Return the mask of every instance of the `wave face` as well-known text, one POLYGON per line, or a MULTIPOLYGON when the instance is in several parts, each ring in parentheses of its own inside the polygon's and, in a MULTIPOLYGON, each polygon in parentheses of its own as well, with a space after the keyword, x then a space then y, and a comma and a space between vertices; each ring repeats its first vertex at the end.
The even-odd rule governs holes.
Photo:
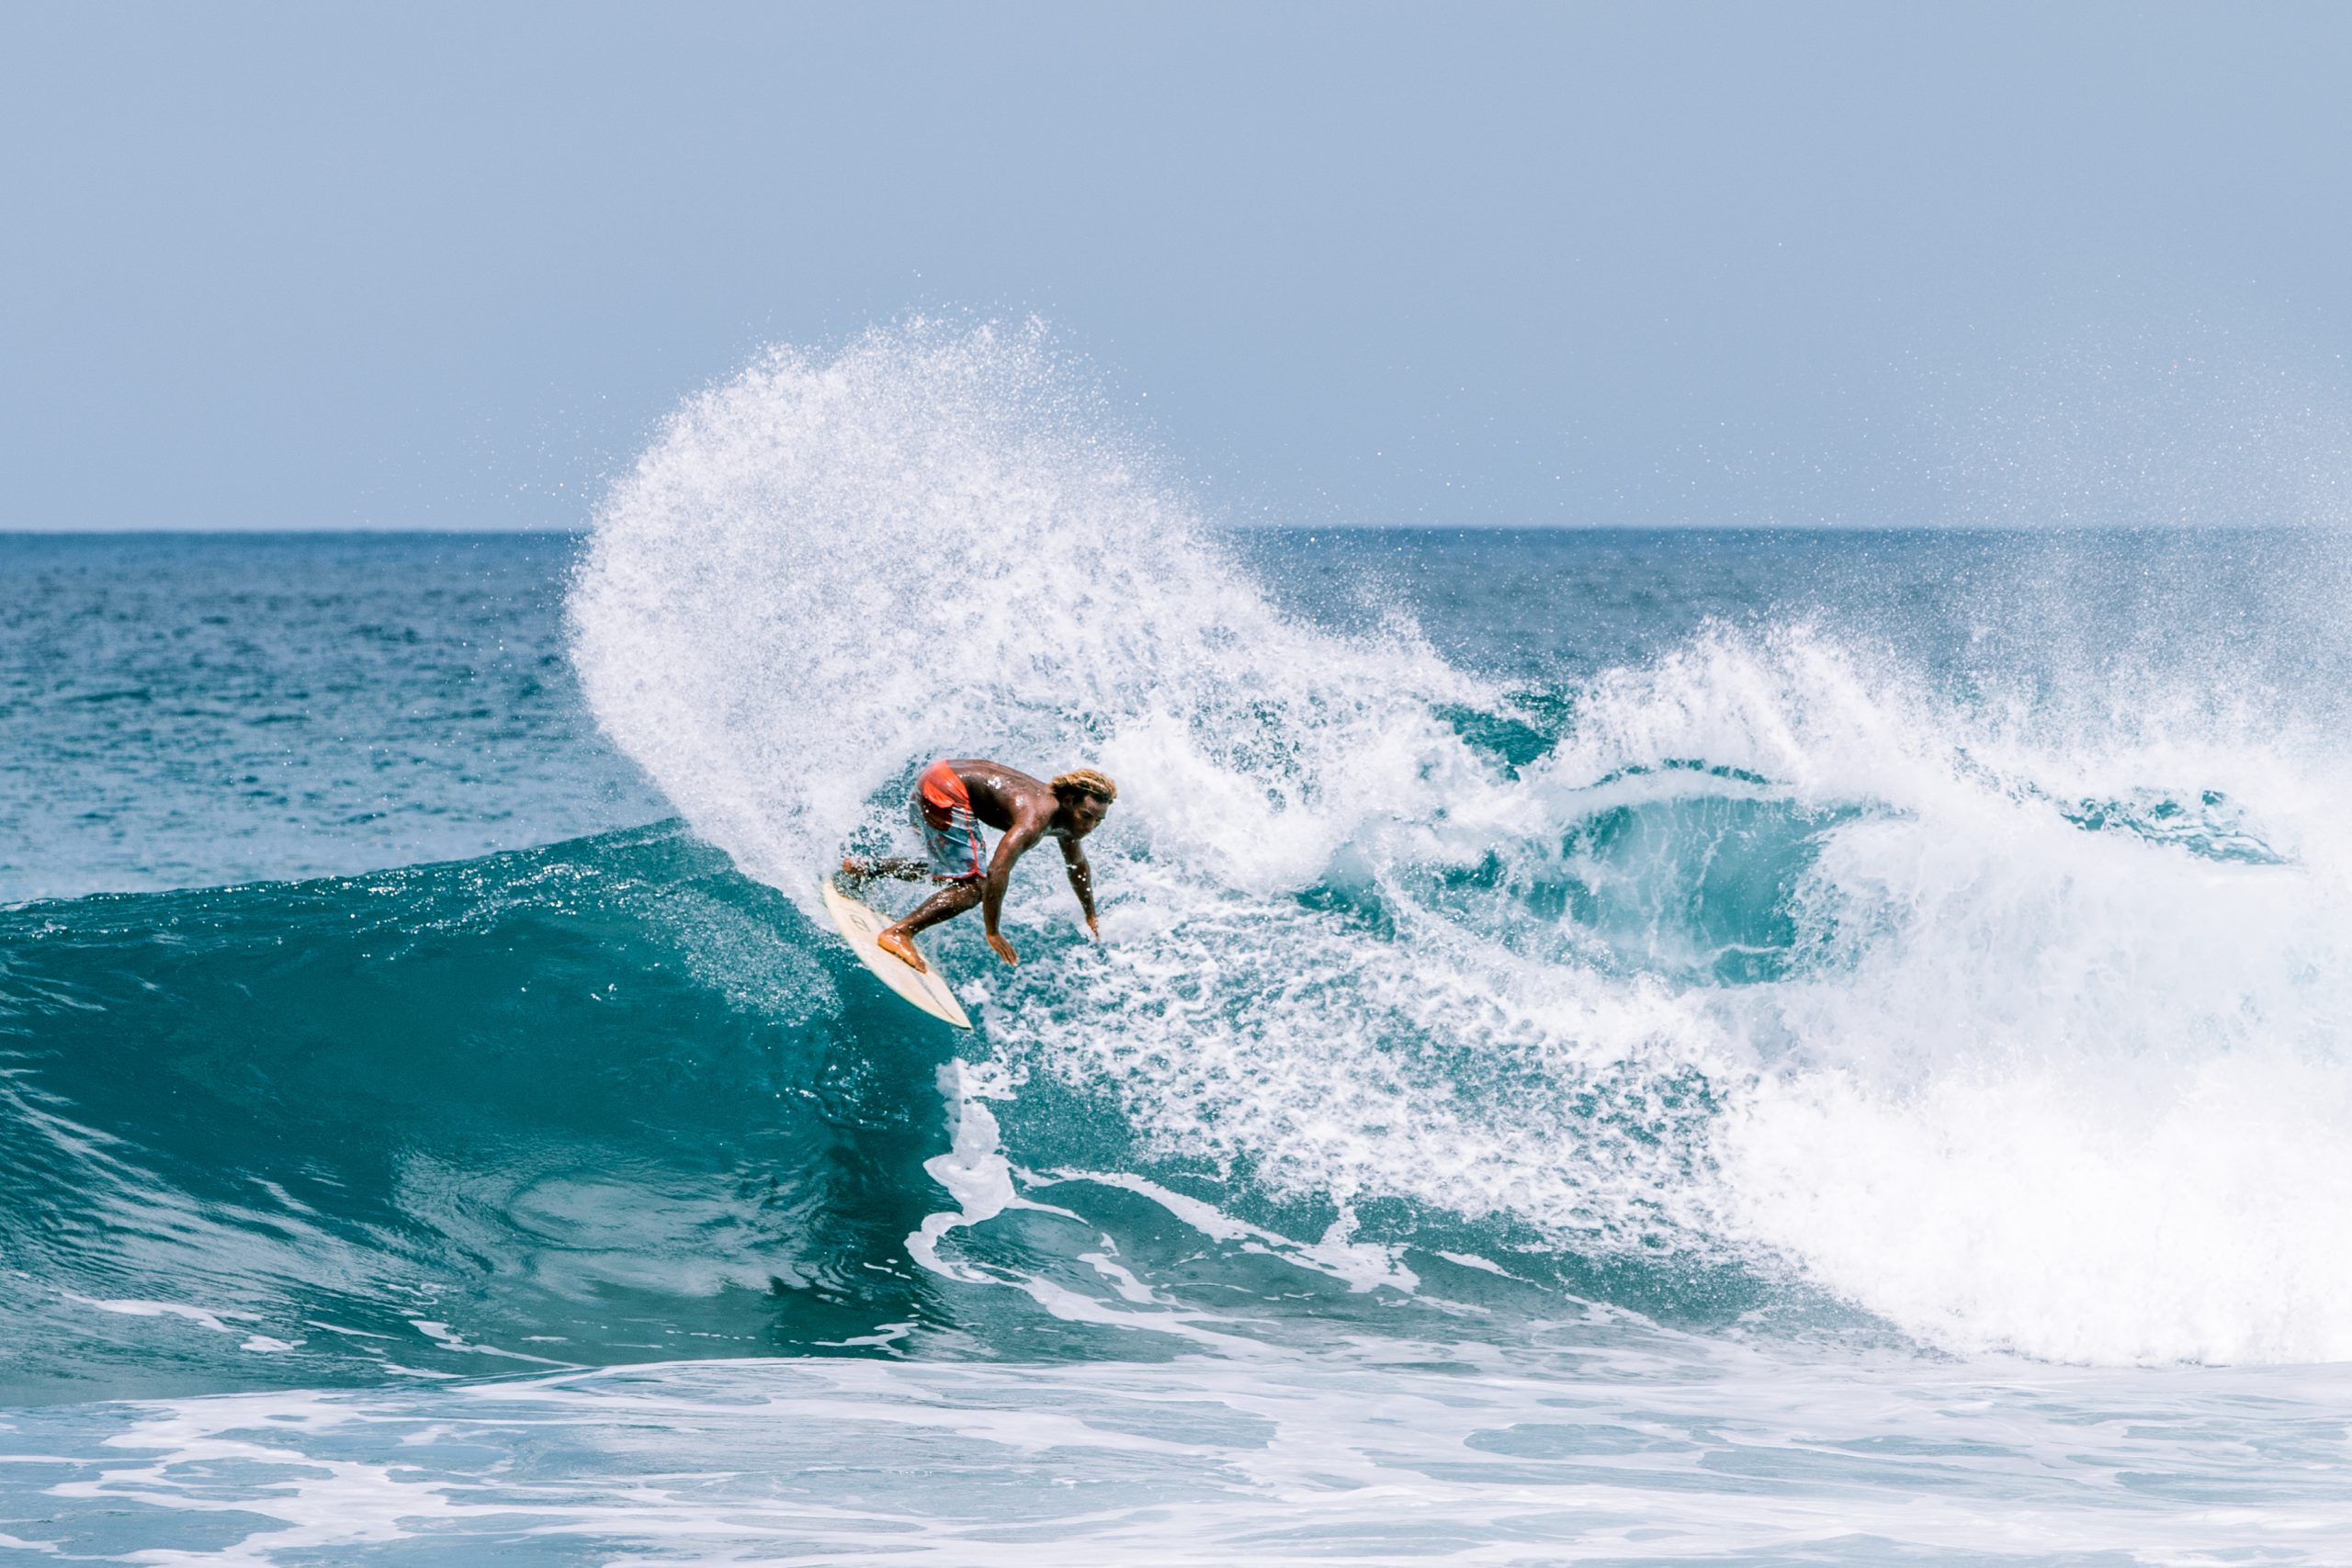
POLYGON ((939 1099, 903 1091, 932 1074, 882 1007, 842 999, 789 906, 673 829, 654 829, 478 861, 350 878, 32 904, 0 911, 0 1204, 10 1266, 0 1288, 11 1331, 0 1365, 6 1401, 513 1371, 549 1366, 818 1348, 890 1318, 918 1318, 903 1277, 862 1267, 894 1255, 930 1204, 907 1178, 941 1138, 939 1099))
MULTIPOLYGON (((1545 602, 1497 590, 1485 633, 1439 645, 1375 590, 1351 615, 1310 619, 1273 597, 1102 414, 1038 331, 916 325, 867 334, 831 358, 780 351, 687 405, 604 506, 569 602, 575 665, 596 717, 710 845, 803 911, 842 846, 888 842, 912 772, 934 753, 991 753, 1040 771, 1091 762, 1123 784, 1095 858, 1108 944, 1086 946, 1056 877, 1032 865, 1008 918, 1029 963, 1001 971, 961 921, 940 942, 983 1023, 957 1111, 965 1215, 1020 1229, 1016 1200, 1079 1167, 1159 1194, 1193 1190, 1297 1244, 1396 1261, 1409 1245, 1657 1311, 1744 1314, 1780 1302, 1814 1322, 1836 1301, 1929 1344, 2097 1361, 2326 1359, 2352 1356, 2352 1183, 2338 1156, 2352 1124, 2341 1046, 2352 990, 2352 852, 2334 801, 2343 761, 2320 609, 2341 562, 2312 543, 2273 547, 2276 624, 2318 640, 2249 637, 2228 573, 2177 573, 2152 598, 2145 558, 2064 553, 2054 575, 2017 547, 2006 598, 1949 578, 1924 602, 1855 585, 1844 605, 1694 621, 1641 656, 1579 670, 1514 671, 1508 628, 1543 622, 1545 602)), ((990 1225, 927 1233, 942 1277, 1042 1286, 1038 1249, 979 1266, 990 1225)))

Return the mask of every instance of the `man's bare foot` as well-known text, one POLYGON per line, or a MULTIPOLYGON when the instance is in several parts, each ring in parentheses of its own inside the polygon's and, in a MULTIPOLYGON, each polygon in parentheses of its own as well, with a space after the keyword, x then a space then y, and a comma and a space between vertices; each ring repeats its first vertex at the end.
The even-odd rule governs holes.
POLYGON ((858 880, 871 879, 873 874, 872 869, 865 863, 855 859, 845 857, 841 863, 841 873, 848 877, 858 880))
POLYGON ((878 946, 908 964, 919 973, 928 973, 927 964, 913 945, 910 935, 896 927, 889 927, 878 933, 876 940, 878 946))

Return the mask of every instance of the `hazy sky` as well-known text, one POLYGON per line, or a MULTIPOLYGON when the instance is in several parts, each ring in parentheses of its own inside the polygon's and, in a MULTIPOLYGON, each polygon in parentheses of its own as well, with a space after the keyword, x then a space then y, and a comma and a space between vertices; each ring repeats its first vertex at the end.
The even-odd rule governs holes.
POLYGON ((571 526, 682 393, 730 373, 765 341, 824 344, 913 310, 1045 316, 1220 516, 1320 524, 2330 520, 2352 505, 2352 7, 1771 6, 11 6, 0 10, 0 527, 571 526))

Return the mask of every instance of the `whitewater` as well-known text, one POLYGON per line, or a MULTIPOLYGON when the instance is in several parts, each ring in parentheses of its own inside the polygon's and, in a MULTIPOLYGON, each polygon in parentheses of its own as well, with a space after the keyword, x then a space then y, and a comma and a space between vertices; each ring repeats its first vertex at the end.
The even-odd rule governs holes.
POLYGON ((51 1561, 1035 1562, 2328 1562, 2350 1560, 2352 833, 2345 828, 2347 550, 2326 530, 1464 535, 1229 528, 1035 324, 910 321, 824 352, 778 348, 681 406, 573 540, 5 541, 6 707, 17 734, 0 891, 0 1551, 51 1561), (1090 943, 1057 870, 1025 863, 1005 913, 1024 963, 1004 969, 962 920, 932 940, 979 1027, 959 1039, 888 995, 830 935, 815 889, 844 852, 904 852, 906 790, 937 754, 1108 771, 1121 798, 1091 848, 1105 941, 1090 943))

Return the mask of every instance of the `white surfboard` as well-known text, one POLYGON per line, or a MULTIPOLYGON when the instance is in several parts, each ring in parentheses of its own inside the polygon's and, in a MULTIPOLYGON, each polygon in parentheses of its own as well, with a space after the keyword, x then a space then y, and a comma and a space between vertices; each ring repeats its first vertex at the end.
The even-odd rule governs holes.
POLYGON ((830 876, 820 882, 823 900, 839 931, 860 959, 892 991, 920 1010, 963 1030, 973 1026, 934 962, 926 972, 919 972, 879 946, 876 936, 893 921, 838 889, 830 876))

